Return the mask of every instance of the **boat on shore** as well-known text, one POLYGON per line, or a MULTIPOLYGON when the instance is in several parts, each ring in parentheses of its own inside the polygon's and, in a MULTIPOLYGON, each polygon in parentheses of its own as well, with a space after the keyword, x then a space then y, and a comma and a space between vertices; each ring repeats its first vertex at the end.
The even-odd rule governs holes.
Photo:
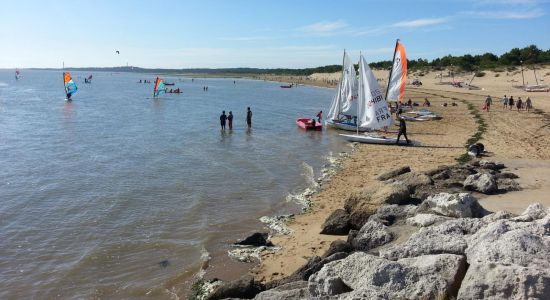
POLYGON ((390 138, 383 136, 362 135, 350 134, 341 134, 339 135, 343 137, 347 140, 351 142, 356 142, 374 144, 394 144, 405 145, 407 144, 406 140, 402 139, 398 143, 397 138, 390 138))
POLYGON ((322 124, 313 119, 307 118, 300 118, 296 120, 296 122, 297 126, 303 129, 308 130, 318 130, 316 131, 322 130, 322 124))
POLYGON ((288 85, 282 85, 279 87, 284 88, 292 88, 292 84, 288 85))

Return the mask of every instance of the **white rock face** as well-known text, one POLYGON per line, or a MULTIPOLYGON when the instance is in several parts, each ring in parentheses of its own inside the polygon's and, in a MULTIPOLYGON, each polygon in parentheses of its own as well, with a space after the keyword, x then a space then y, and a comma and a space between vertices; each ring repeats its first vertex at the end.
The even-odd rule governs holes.
POLYGON ((450 194, 448 193, 440 193, 429 197, 420 205, 417 211, 419 213, 428 213, 457 218, 464 218, 481 217, 485 214, 485 210, 481 207, 475 198, 471 194, 467 193, 450 194))
POLYGON ((388 243, 393 240, 393 234, 388 230, 386 226, 378 222, 370 221, 366 222, 351 243, 353 247, 357 250, 362 251, 367 251, 371 249, 375 248, 388 243))
POLYGON ((548 215, 550 214, 550 207, 549 209, 545 209, 540 203, 534 203, 530 205, 529 205, 527 209, 519 216, 513 219, 515 221, 525 222, 529 222, 535 220, 542 219, 548 215))
POLYGON ((391 261, 361 252, 357 252, 342 260, 332 262, 326 265, 317 273, 311 276, 309 280, 309 291, 312 297, 326 298, 335 296, 339 299, 372 299, 376 297, 386 299, 434 299, 443 295, 448 297, 456 292, 457 280, 462 277, 466 265, 464 256, 446 254, 425 256, 403 259, 396 261, 391 261))
POLYGON ((477 191, 486 194, 490 194, 494 192, 498 189, 496 180, 495 180, 494 176, 486 173, 479 173, 468 176, 465 180, 463 184, 465 189, 477 191))
POLYGON ((431 214, 427 214, 421 213, 407 219, 406 222, 408 225, 420 227, 425 227, 433 225, 434 223, 441 222, 449 219, 447 217, 431 214))

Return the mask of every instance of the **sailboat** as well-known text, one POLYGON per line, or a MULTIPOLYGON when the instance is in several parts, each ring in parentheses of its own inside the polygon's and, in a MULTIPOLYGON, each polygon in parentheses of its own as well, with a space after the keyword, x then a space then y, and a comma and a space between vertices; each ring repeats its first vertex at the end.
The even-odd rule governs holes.
POLYGON ((153 97, 155 98, 159 96, 160 94, 165 92, 165 85, 163 81, 160 77, 157 77, 155 81, 153 97))
POLYGON ((388 138, 381 136, 359 134, 359 127, 365 127, 377 130, 389 127, 393 124, 393 120, 387 102, 373 73, 362 55, 360 55, 359 68, 358 93, 357 110, 357 117, 356 134, 339 134, 349 141, 376 144, 396 144, 397 138, 388 138))
POLYGON ((93 76, 94 75, 89 75, 89 77, 85 78, 85 81, 83 82, 90 84, 92 80, 93 76))
POLYGON ((77 90, 77 86, 76 85, 72 79, 70 72, 63 72, 64 87, 65 89, 67 99, 66 97, 67 102, 72 100, 71 97, 77 90))
POLYGON ((367 131, 370 129, 368 128, 360 126, 357 128, 357 101, 358 97, 357 78, 355 68, 346 52, 344 51, 342 67, 342 76, 340 80, 328 114, 328 120, 325 122, 327 126, 338 129, 353 131, 359 130, 361 132, 367 131))
POLYGON ((15 79, 18 80, 19 80, 21 76, 20 74, 20 70, 18 69, 16 69, 15 72, 15 79))

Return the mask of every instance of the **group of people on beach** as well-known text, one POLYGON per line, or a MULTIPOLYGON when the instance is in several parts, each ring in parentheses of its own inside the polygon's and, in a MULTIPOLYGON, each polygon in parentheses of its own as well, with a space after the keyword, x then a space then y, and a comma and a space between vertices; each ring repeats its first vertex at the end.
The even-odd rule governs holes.
MULTIPOLYGON (((517 108, 518 112, 522 110, 526 110, 528 112, 533 108, 532 101, 529 96, 524 102, 519 96, 517 100, 516 99, 515 101, 513 96, 507 97, 507 95, 504 95, 500 102, 503 104, 503 109, 507 109, 511 110, 515 107, 517 108)), ((490 95, 486 95, 488 96, 485 99, 483 109, 489 111, 492 104, 492 99, 490 95)))
MULTIPOLYGON (((233 120, 234 116, 230 110, 228 115, 226 115, 225 109, 220 116, 220 121, 221 129, 224 130, 226 129, 226 123, 228 124, 229 130, 233 130, 233 120)), ((246 121, 248 129, 250 129, 252 124, 252 112, 249 106, 248 108, 247 106, 246 121)))

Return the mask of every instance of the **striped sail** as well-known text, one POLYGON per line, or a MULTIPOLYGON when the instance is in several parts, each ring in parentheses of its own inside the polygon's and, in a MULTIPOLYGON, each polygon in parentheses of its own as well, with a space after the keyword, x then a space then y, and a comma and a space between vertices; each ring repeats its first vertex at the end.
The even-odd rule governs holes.
POLYGON ((160 94, 165 92, 165 85, 163 81, 160 77, 157 77, 155 81, 154 89, 154 93, 153 95, 154 97, 158 97, 160 94))
POLYGON ((71 74, 68 72, 63 72, 64 85, 67 98, 69 98, 70 99, 73 94, 77 91, 77 87, 73 80, 72 79, 71 74))
POLYGON ((396 44, 392 69, 388 87, 387 97, 387 101, 397 101, 402 102, 404 98, 405 87, 406 83, 407 67, 407 62, 405 49, 402 43, 397 40, 396 44))

